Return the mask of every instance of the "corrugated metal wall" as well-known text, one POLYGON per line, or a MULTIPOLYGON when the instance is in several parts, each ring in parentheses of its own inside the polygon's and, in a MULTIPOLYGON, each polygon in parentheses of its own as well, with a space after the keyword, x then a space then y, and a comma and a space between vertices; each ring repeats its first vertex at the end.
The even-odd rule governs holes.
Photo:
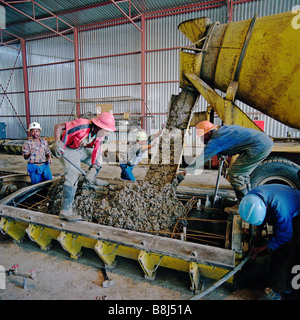
MULTIPOLYGON (((131 23, 79 32, 80 84, 80 89, 81 98, 99 98, 129 96, 137 98, 141 98, 141 34, 131 23)), ((187 13, 155 18, 146 17, 146 98, 147 128, 149 132, 160 128, 161 124, 165 122, 171 94, 179 94, 179 47, 189 44, 189 40, 177 30, 178 24, 185 20, 208 15, 212 21, 227 22, 227 7, 224 5, 216 8, 201 10, 187 13)), ((75 103, 58 102, 63 99, 75 99, 74 47, 72 43, 56 36, 44 39, 26 41, 29 84, 31 120, 40 122, 44 129, 43 134, 47 136, 53 136, 53 126, 59 121, 68 121, 70 117, 61 115, 74 113, 75 103)), ((233 11, 233 20, 237 21, 252 18, 256 12, 261 16, 278 13, 291 10, 293 6, 297 5, 296 0, 262 0, 234 4, 233 11)), ((22 59, 20 54, 16 64, 17 68, 12 74, 7 92, 10 100, 25 127, 26 126, 22 66, 22 59)), ((7 122, 7 138, 24 138, 26 135, 14 113, 8 99, 0 93, 0 103, 3 98, 0 110, 0 122, 7 122)), ((258 113, 250 107, 238 102, 239 106, 252 117, 256 117, 260 120, 265 120, 266 132, 272 136, 291 136, 300 137, 300 130, 290 129, 274 120, 258 113)), ((1 46, 0 51, 0 83, 5 87, 16 59, 17 51, 1 46)), ((114 112, 119 115, 129 110, 129 104, 125 102, 116 102, 114 106, 114 112)), ((140 113, 141 103, 137 101, 130 101, 130 111, 140 113)), ((89 111, 95 112, 95 104, 81 104, 82 113, 89 111)), ((204 99, 200 97, 196 111, 206 110, 207 103, 204 99)))
POLYGON ((25 117, 16 118, 15 114, 21 115, 25 114, 24 109, 25 111, 24 94, 22 93, 24 90, 22 64, 22 56, 20 52, 20 44, 13 45, 17 50, 14 49, 1 46, 0 49, 0 83, 3 88, 0 87, 0 115, 5 115, 8 117, 0 118, 0 122, 6 122, 6 136, 9 137, 19 138, 24 136, 24 130, 20 122, 20 120, 24 126, 25 121, 25 117), (17 92, 14 94, 9 94, 8 98, 2 94, 4 89, 7 92, 17 92), (17 68, 13 71, 13 67, 17 68))
MULTIPOLYGON (((212 22, 218 21, 221 23, 227 23, 227 10, 226 6, 198 11, 177 15, 147 20, 147 32, 146 53, 147 73, 146 82, 147 104, 147 111, 155 114, 149 118, 148 125, 148 130, 153 133, 160 128, 161 124, 166 122, 167 115, 161 113, 167 113, 170 101, 171 95, 180 93, 179 82, 179 47, 185 46, 191 44, 187 38, 177 29, 178 25, 183 21, 199 17, 210 17, 212 22)), ((201 111, 206 110, 207 103, 203 97, 200 97, 196 107, 195 111, 201 111)), ((195 135, 193 131, 188 140, 188 144, 193 144, 195 135)))
MULTIPOLYGON (((28 42, 26 47, 30 96, 30 103, 31 119, 40 123, 43 129, 43 135, 48 136, 53 136, 53 129, 58 120, 56 115, 60 113, 58 99, 68 99, 73 98, 75 93, 74 60, 74 48, 72 42, 66 40, 60 37, 51 37, 45 39, 37 40, 28 42)), ((71 34, 70 39, 74 38, 71 34)))

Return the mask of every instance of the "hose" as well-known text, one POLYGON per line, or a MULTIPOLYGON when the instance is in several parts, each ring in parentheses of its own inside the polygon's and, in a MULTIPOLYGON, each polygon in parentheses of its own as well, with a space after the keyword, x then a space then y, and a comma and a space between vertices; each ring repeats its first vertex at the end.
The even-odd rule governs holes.
POLYGON ((200 292, 200 293, 195 295, 188 299, 189 300, 198 300, 202 298, 217 288, 230 278, 238 271, 242 268, 249 259, 249 257, 248 255, 243 258, 243 259, 233 270, 229 272, 219 280, 205 290, 200 292))

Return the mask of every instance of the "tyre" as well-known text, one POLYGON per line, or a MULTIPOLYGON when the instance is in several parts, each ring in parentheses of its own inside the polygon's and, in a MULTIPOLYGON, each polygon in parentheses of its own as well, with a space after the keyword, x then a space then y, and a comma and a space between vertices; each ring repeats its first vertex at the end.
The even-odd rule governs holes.
POLYGON ((300 171, 300 166, 286 159, 282 158, 270 158, 265 161, 256 168, 253 172, 250 177, 251 187, 253 188, 260 185, 269 184, 282 184, 290 186, 296 189, 300 189, 300 180, 298 175, 299 169, 300 171))

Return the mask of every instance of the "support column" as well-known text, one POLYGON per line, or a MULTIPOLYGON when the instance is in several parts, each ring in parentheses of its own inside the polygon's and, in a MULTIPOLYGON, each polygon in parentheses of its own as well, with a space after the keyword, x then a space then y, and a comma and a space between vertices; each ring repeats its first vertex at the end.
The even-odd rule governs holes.
MULTIPOLYGON (((79 66, 79 55, 78 36, 78 29, 76 28, 73 29, 74 39, 74 50, 75 68, 75 86, 76 100, 79 99, 80 99, 80 85, 79 66)), ((81 113, 80 107, 80 103, 78 101, 76 104, 76 113, 77 117, 80 117, 81 113)))
POLYGON ((21 39, 22 60, 23 68, 23 74, 24 92, 25 100, 26 120, 26 128, 28 128, 31 120, 30 111, 29 89, 28 78, 27 62, 26 53, 26 44, 24 39, 21 39))
POLYGON ((146 78, 146 56, 145 52, 146 44, 146 30, 145 21, 145 17, 142 13, 141 20, 141 29, 142 27, 141 36, 141 99, 142 97, 141 106, 141 128, 145 130, 145 114, 146 94, 146 84, 145 86, 146 78))
POLYGON ((228 22, 232 22, 233 14, 233 0, 227 0, 227 4, 228 18, 228 22))

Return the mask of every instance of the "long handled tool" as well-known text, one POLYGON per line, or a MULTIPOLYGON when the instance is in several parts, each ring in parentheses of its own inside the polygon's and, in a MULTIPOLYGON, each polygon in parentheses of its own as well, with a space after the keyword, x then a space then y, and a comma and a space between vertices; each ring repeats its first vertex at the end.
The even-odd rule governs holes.
POLYGON ((85 176, 86 176, 86 172, 81 169, 80 167, 73 163, 71 159, 70 159, 64 155, 64 151, 61 147, 60 150, 62 153, 62 158, 68 162, 72 165, 78 170, 85 176))
POLYGON ((216 184, 215 191, 214 193, 212 207, 216 207, 215 206, 218 200, 219 202, 221 198, 222 197, 217 196, 218 190, 219 188, 220 178, 222 171, 224 163, 225 159, 226 161, 227 156, 222 155, 219 159, 220 163, 219 164, 218 174, 216 184))
MULTIPOLYGON (((91 184, 85 184, 84 188, 90 188, 96 190, 101 190, 103 186, 105 186, 109 184, 105 181, 99 179, 95 179, 95 183, 91 184)), ((68 162, 73 166, 84 176, 85 176, 88 174, 84 171, 78 166, 70 159, 64 155, 64 151, 61 147, 60 150, 62 153, 62 158, 68 162)))

